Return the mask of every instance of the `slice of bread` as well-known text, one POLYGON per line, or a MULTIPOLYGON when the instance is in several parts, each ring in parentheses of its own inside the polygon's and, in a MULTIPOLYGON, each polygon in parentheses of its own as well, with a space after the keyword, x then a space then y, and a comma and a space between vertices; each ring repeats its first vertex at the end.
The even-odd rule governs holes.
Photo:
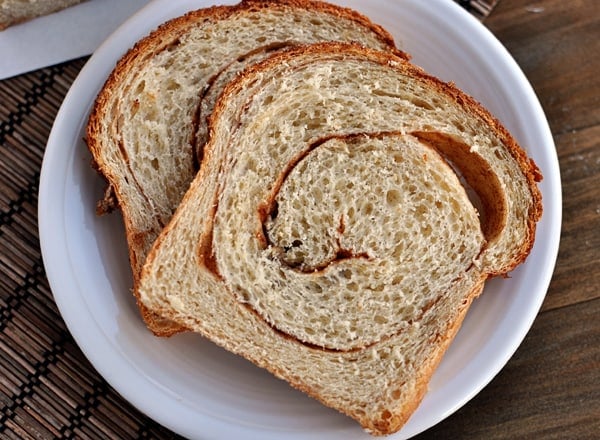
POLYGON ((473 99, 395 55, 350 44, 323 43, 284 51, 246 69, 225 87, 212 112, 201 167, 174 216, 155 243, 144 266, 139 286, 140 299, 149 309, 203 335, 228 350, 242 356, 317 399, 357 420, 370 434, 382 435, 398 431, 416 409, 427 390, 428 382, 459 327, 473 299, 480 294, 488 276, 504 274, 525 259, 533 243, 536 223, 541 214, 541 199, 536 183, 541 174, 505 129, 473 99))
POLYGON ((0 31, 10 26, 24 22, 41 16, 50 14, 82 2, 82 0, 2 0, 0 3, 0 31))
MULTIPOLYGON (((389 50, 405 57, 394 45, 392 37, 380 27, 354 11, 325 3, 302 0, 286 0, 280 1, 248 0, 234 6, 213 7, 192 12, 170 21, 139 42, 120 60, 97 97, 87 128, 87 142, 97 169, 107 180, 109 185, 106 197, 99 204, 99 212, 109 211, 115 204, 121 209, 125 226, 134 281, 133 290, 136 297, 139 274, 148 252, 155 239, 170 219, 198 169, 198 162, 194 150, 202 151, 202 140, 196 140, 196 131, 205 126, 205 119, 225 82, 217 79, 232 76, 258 54, 267 55, 278 48, 296 44, 323 41, 354 41, 373 48, 389 50)), ((155 334, 165 336, 181 331, 182 327, 146 310, 138 301, 145 323, 155 334)))

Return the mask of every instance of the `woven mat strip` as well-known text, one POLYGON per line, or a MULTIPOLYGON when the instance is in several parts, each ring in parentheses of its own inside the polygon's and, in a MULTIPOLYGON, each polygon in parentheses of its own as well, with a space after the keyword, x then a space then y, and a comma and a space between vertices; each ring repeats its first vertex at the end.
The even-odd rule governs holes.
POLYGON ((473 15, 480 20, 484 20, 492 11, 497 4, 499 0, 453 0, 468 11, 473 15))
POLYGON ((55 116, 68 89, 84 63, 84 59, 51 67, 0 82, 0 438, 29 439, 75 438, 84 439, 174 438, 172 433, 149 419, 128 404, 102 379, 85 358, 66 329, 54 302, 43 270, 37 226, 37 194, 44 149, 55 116))

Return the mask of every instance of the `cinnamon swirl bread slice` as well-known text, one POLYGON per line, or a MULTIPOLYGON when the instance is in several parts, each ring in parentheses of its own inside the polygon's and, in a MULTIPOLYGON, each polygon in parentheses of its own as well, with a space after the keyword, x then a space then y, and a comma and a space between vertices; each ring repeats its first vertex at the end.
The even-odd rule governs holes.
MULTIPOLYGON (((139 42, 120 60, 98 96, 87 126, 87 142, 98 170, 107 180, 109 185, 105 199, 99 204, 99 212, 110 210, 115 204, 121 209, 125 226, 134 281, 133 291, 137 298, 137 281, 148 251, 161 230, 168 222, 198 169, 195 148, 201 153, 203 138, 197 141, 195 132, 205 126, 205 119, 225 82, 250 61, 267 55, 278 48, 296 44, 320 41, 354 41, 375 48, 389 50, 402 55, 387 32, 352 10, 320 2, 304 0, 246 0, 235 6, 213 7, 192 12, 167 23, 139 42)), ((146 309, 138 302, 146 325, 157 335, 168 335, 183 329, 146 309)))
POLYGON ((246 358, 326 404, 354 418, 372 434, 388 434, 399 430, 420 403, 435 368, 458 330, 469 307, 489 276, 505 273, 523 260, 531 248, 541 207, 536 181, 540 172, 501 125, 474 100, 393 54, 351 45, 328 43, 288 50, 252 66, 227 85, 210 118, 209 136, 200 170, 169 225, 163 231, 148 256, 139 285, 140 298, 148 308, 246 358))

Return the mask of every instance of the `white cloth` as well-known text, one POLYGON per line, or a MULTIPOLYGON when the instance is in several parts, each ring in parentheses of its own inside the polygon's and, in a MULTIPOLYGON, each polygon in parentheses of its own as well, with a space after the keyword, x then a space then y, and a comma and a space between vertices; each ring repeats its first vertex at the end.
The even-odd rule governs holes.
POLYGON ((118 26, 148 2, 148 0, 89 0, 82 3, 52 14, 34 19, 27 22, 12 26, 0 32, 0 80, 33 70, 91 54, 118 26))

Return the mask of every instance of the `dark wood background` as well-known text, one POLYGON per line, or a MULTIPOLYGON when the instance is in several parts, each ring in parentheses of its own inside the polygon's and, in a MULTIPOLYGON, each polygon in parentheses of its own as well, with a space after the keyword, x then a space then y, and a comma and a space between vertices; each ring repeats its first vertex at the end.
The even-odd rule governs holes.
MULTIPOLYGON (((543 308, 520 348, 499 375, 462 409, 421 435, 417 439, 600 439, 600 167, 600 11, 598 0, 501 0, 483 23, 503 42, 529 78, 547 115, 557 148, 563 184, 563 227, 558 261, 543 308)), ((55 115, 66 92, 86 60, 80 59, 0 81, 0 439, 91 438, 147 438, 168 439, 177 437, 130 406, 96 372, 73 341, 56 308, 44 274, 37 230, 37 191, 44 148, 55 115)))
POLYGON ((501 0, 484 23, 508 49, 530 80, 546 113, 557 148, 563 188, 563 222, 559 255, 554 275, 541 311, 528 335, 511 360, 493 381, 462 409, 418 438, 545 439, 600 439, 600 4, 593 0, 551 0, 537 1, 501 0))

